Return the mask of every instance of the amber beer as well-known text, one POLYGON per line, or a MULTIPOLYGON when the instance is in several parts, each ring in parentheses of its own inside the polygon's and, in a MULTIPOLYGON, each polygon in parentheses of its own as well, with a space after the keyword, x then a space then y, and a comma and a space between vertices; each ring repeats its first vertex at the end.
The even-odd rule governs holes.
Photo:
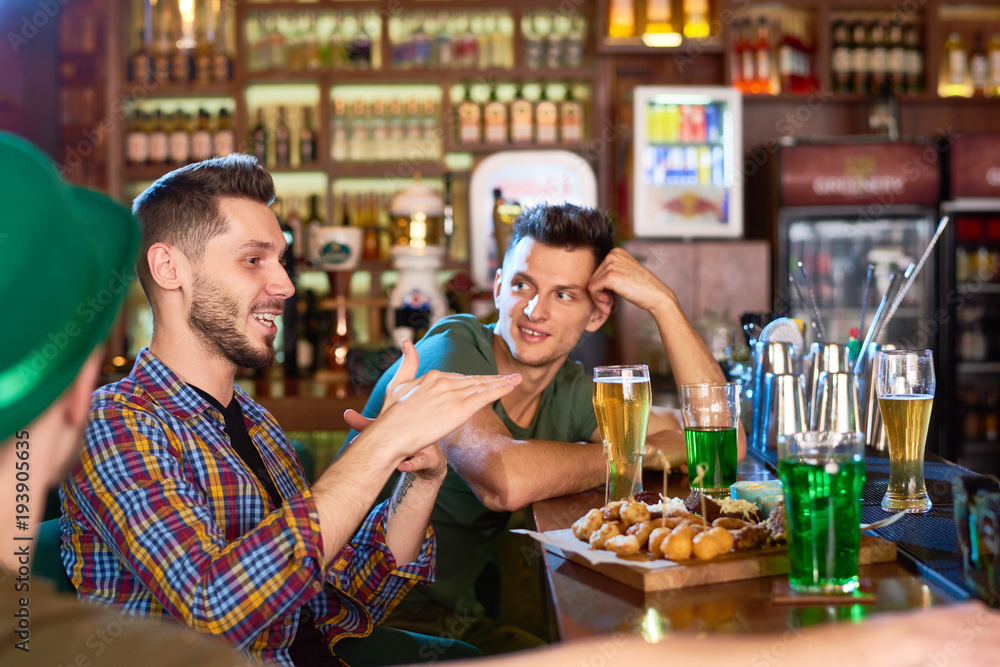
MULTIPOLYGON (((906 503, 915 497, 921 499, 927 496, 923 471, 924 452, 933 400, 933 395, 910 394, 906 395, 889 395, 878 398, 879 406, 887 438, 890 461, 890 473, 887 494, 891 503, 906 503)), ((922 509, 922 503, 918 499, 917 503, 922 509)))
POLYGON ((626 498, 642 490, 642 459, 650 410, 651 395, 648 371, 645 366, 626 366, 622 367, 597 367, 594 371, 594 385, 593 402, 607 460, 607 479, 606 502, 626 498))

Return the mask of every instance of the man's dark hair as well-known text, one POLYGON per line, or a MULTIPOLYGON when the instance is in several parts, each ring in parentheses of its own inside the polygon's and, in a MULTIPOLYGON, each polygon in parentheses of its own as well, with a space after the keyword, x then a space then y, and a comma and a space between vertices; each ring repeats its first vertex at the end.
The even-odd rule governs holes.
POLYGON ((542 204, 527 208, 514 221, 512 234, 507 247, 508 255, 521 239, 528 237, 552 247, 567 249, 591 249, 595 259, 595 267, 601 263, 614 246, 614 225, 607 214, 592 208, 563 203, 564 204, 542 204))
POLYGON ((146 255, 149 248, 155 243, 162 242, 176 246, 192 261, 200 260, 209 239, 228 231, 228 220, 220 213, 219 198, 246 199, 268 205, 274 200, 275 192, 272 176, 258 163, 256 157, 242 154, 234 154, 224 157, 211 159, 185 166, 162 176, 133 201, 132 211, 143 231, 136 264, 137 275, 151 306, 150 291, 152 280, 146 255))

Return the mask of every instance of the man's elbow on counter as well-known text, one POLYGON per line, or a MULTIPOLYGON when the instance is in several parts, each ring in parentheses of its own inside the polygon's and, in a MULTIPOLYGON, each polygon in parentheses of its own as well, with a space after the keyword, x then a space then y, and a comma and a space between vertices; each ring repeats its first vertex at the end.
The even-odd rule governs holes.
POLYGON ((499 480, 493 480, 485 484, 469 484, 473 491, 485 507, 491 511, 498 512, 514 512, 527 506, 532 501, 523 499, 513 486, 510 480, 503 479, 499 480))

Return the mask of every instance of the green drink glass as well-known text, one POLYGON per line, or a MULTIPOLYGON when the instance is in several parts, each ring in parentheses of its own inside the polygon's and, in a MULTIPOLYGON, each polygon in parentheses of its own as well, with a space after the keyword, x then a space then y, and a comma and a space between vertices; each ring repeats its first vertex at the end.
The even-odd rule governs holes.
POLYGON ((865 436, 861 433, 812 431, 787 435, 778 439, 778 473, 783 485, 787 526, 788 555, 790 564, 789 580, 792 590, 811 594, 851 594, 859 587, 858 562, 860 539, 861 494, 865 476, 863 449, 865 436))
POLYGON ((740 426, 739 416, 740 410, 739 397, 740 389, 738 383, 703 383, 680 385, 680 399, 686 445, 689 485, 691 489, 713 497, 730 497, 730 486, 737 481, 737 461, 738 455, 737 430, 740 426))

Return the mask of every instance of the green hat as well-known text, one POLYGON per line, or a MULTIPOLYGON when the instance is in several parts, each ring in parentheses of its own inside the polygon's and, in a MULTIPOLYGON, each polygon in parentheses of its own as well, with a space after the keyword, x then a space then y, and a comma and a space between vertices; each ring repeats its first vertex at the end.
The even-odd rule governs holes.
POLYGON ((95 192, 64 183, 48 156, 26 141, 10 133, 0 132, 0 197, 5 209, 0 218, 0 307, 5 319, 3 342, 0 346, 0 442, 31 423, 70 386, 93 349, 107 337, 131 278, 140 232, 128 209, 95 192))

